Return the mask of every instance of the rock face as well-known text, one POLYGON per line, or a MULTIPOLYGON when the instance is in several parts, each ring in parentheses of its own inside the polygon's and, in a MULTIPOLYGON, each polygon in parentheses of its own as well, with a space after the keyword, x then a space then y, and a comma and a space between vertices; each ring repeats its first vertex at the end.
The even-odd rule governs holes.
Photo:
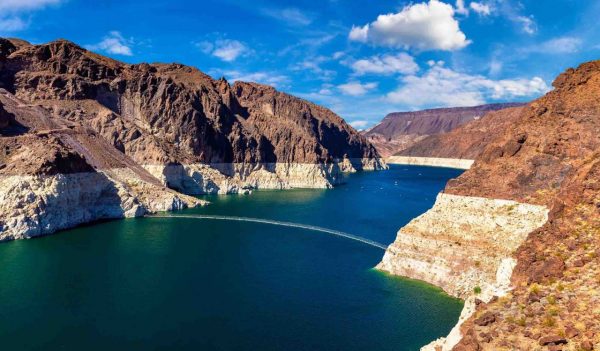
MULTIPOLYGON (((422 111, 390 113, 376 126, 363 133, 377 148, 381 155, 388 157, 397 154, 430 136, 447 133, 471 121, 478 120, 489 112, 522 105, 515 103, 506 103, 504 104, 492 104, 469 107, 431 109, 422 111)), ((410 153, 403 156, 421 156, 423 155, 410 153)), ((451 158, 464 158, 455 156, 451 158)), ((443 157, 441 156, 428 156, 432 157, 443 157)))
POLYGON ((0 175, 3 190, 0 196, 0 241, 44 234, 96 219, 138 215, 148 212, 176 209, 202 202, 180 193, 191 194, 244 192, 257 188, 330 187, 338 182, 342 172, 386 168, 375 148, 338 116, 326 109, 259 84, 238 82, 232 86, 223 79, 215 80, 196 69, 178 64, 125 64, 88 51, 68 41, 60 40, 41 45, 33 45, 20 40, 0 38, 0 175))
POLYGON ((148 173, 93 132, 80 127, 47 129, 37 131, 29 122, 54 124, 54 120, 46 111, 36 106, 28 105, 5 91, 0 90, 0 100, 6 112, 12 116, 19 129, 9 126, 0 129, 0 135, 13 134, 0 137, 0 229, 0 241, 27 238, 51 233, 95 220, 139 216, 150 212, 174 210, 205 203, 166 188, 148 173))
POLYGON ((529 205, 512 201, 453 195, 443 193, 439 194, 433 208, 415 219, 401 229, 396 240, 388 249, 382 261, 377 268, 399 275, 408 276, 437 285, 453 296, 465 299, 473 293, 473 288, 478 287, 483 291, 496 291, 501 290, 496 281, 499 270, 503 265, 510 265, 511 255, 524 241, 531 231, 540 227, 547 221, 548 209, 544 206, 529 205))
POLYGON ((554 82, 555 90, 521 109, 514 121, 497 132, 496 137, 489 141, 471 168, 458 178, 450 181, 433 209, 400 231, 397 240, 386 253, 382 268, 433 281, 457 296, 466 296, 465 308, 459 324, 447 338, 431 344, 425 349, 486 350, 510 349, 533 350, 543 345, 559 349, 589 349, 600 342, 600 324, 597 319, 598 289, 600 238, 600 154, 600 61, 594 61, 563 73, 554 82), (459 272, 458 276, 474 276, 490 280, 495 269, 497 283, 504 279, 509 292, 490 289, 481 281, 458 278, 451 272, 459 272), (425 276, 420 269, 408 272, 408 268, 420 265, 437 268, 439 274, 431 277, 425 276), (488 211, 472 216, 483 205, 471 206, 467 204, 475 199, 491 204, 488 211), (457 207, 442 199, 447 196, 459 197, 461 204, 457 207), (510 206, 493 207, 499 200, 512 201, 510 206), (491 259, 473 262, 473 258, 482 256, 491 259), (441 258, 433 255, 433 248, 442 253, 441 258), (548 208, 548 220, 544 222, 542 215, 548 208), (415 242, 414 246, 401 245, 407 242, 415 242), (452 225, 448 225, 447 218, 453 218, 452 225), (470 220, 478 217, 477 225, 470 220), (466 263, 460 273, 460 263, 466 263), (432 229, 438 222, 441 228, 432 229), (510 209, 518 214, 506 213, 510 209), (493 320, 484 316, 494 315, 493 320))
POLYGON ((429 136, 401 151, 394 156, 430 158, 441 158, 475 160, 483 151, 486 145, 492 141, 509 126, 517 121, 519 117, 523 107, 513 107, 495 111, 489 112, 482 117, 466 123, 447 133, 442 133, 429 136))

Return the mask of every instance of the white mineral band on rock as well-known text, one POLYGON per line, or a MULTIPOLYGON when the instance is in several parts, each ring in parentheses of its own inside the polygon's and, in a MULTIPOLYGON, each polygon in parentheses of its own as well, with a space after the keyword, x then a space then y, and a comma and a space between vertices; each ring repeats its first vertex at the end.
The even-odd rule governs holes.
POLYGON ((412 165, 422 166, 443 167, 461 169, 469 169, 474 162, 474 160, 468 159, 444 158, 424 157, 402 156, 391 156, 385 160, 389 164, 412 165))
POLYGON ((548 207, 521 203, 514 201, 455 195, 440 193, 437 198, 433 208, 413 220, 400 230, 394 243, 389 246, 381 262, 376 268, 395 274, 424 281, 438 286, 451 295, 466 300, 459 322, 448 337, 430 344, 440 346, 445 350, 451 349, 461 338, 459 325, 473 313, 475 297, 485 301, 491 299, 494 295, 501 296, 510 290, 510 278, 516 262, 512 256, 515 251, 525 240, 530 232, 542 226, 548 219, 548 207))

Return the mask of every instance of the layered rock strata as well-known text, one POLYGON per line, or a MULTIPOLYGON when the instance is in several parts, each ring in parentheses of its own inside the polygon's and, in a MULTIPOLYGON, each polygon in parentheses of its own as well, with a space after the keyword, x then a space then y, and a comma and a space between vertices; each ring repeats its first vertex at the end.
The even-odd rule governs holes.
POLYGON ((342 119, 329 110, 260 84, 240 82, 231 85, 223 79, 215 80, 196 69, 179 64, 127 64, 93 53, 65 40, 35 46, 20 40, 0 38, 0 147, 0 175, 3 185, 0 201, 0 235, 4 240, 44 234, 97 219, 139 215, 148 212, 177 209, 200 202, 183 194, 228 193, 248 192, 252 189, 327 188, 339 183, 343 172, 384 169, 385 165, 372 145, 342 119), (74 215, 61 217, 61 211, 71 211, 74 215), (53 152, 45 154, 45 143, 53 152))
POLYGON ((448 336, 427 346, 425 350, 591 350, 600 347, 600 325, 595 307, 598 302, 599 277, 600 227, 600 98, 600 62, 594 61, 563 73, 554 81, 555 90, 520 110, 512 123, 497 131, 495 137, 488 141, 470 169, 456 179, 450 181, 433 208, 401 230, 395 243, 390 247, 380 267, 400 274, 435 282, 451 294, 467 299, 459 323, 448 336))
POLYGON ((397 156, 392 156, 386 159, 387 164, 412 165, 422 166, 439 167, 462 169, 469 169, 474 162, 474 160, 468 159, 444 158, 430 157, 397 156))

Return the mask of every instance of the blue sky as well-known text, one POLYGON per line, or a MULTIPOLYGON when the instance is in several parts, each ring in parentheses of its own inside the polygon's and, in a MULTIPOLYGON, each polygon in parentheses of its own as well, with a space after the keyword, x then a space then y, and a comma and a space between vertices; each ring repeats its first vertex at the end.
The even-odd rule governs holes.
POLYGON ((108 0, 0 0, 0 36, 18 37, 37 44, 63 37, 98 52, 126 62, 178 62, 194 66, 215 77, 225 76, 229 80, 248 80, 273 85, 281 90, 329 107, 359 129, 373 126, 389 112, 436 107, 475 105, 488 102, 527 101, 539 96, 550 89, 553 78, 565 69, 600 57, 600 0, 540 0, 419 1, 357 0, 285 1, 263 0, 144 1, 108 0))

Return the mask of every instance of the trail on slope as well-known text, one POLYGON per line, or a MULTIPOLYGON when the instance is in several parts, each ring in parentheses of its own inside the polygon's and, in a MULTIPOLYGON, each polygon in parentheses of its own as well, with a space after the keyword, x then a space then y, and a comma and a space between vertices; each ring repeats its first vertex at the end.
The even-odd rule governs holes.
POLYGON ((190 219, 213 220, 235 221, 259 223, 266 224, 289 227, 297 228, 324 233, 341 237, 363 243, 364 244, 384 250, 386 250, 386 245, 380 243, 369 239, 344 232, 321 227, 305 224, 281 221, 246 217, 229 216, 207 215, 152 215, 148 218, 179 218, 190 219))

